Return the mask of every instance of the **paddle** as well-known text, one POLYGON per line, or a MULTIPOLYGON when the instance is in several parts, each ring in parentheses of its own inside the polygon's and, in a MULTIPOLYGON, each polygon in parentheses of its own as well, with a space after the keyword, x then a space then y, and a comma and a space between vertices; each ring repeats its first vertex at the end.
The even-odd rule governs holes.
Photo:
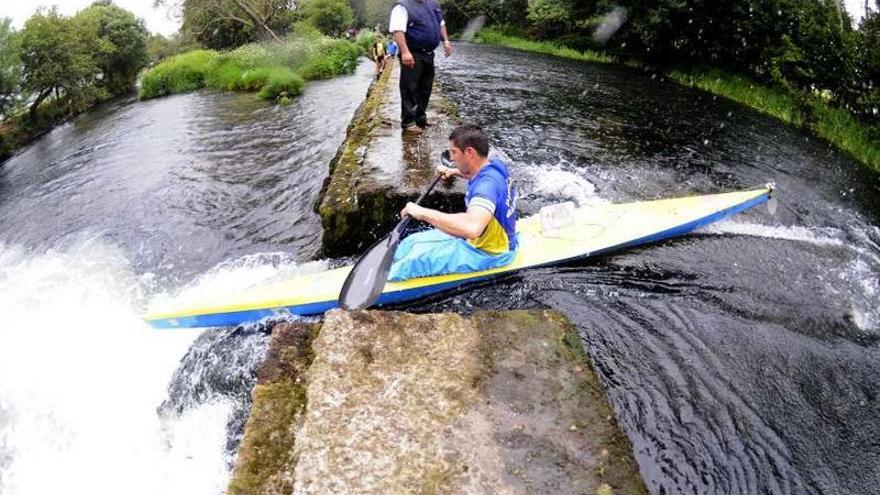
MULTIPOLYGON (((372 305, 380 295, 387 280, 394 254, 400 241, 400 238, 412 218, 407 214, 389 234, 375 243, 356 263, 344 282, 339 298, 339 305, 345 309, 363 309, 372 305)), ((439 174, 414 203, 420 204, 441 178, 439 174)), ((441 163, 449 168, 454 166, 447 150, 441 154, 441 163)))

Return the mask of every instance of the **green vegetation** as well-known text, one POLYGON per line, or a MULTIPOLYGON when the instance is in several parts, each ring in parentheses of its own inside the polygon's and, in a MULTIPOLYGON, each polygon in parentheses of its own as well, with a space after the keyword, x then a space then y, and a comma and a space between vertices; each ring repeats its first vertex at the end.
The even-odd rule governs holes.
POLYGON ((582 61, 604 63, 610 63, 614 60, 612 56, 595 50, 579 50, 558 44, 553 42, 528 40, 519 36, 506 34, 501 31, 492 29, 484 29, 479 34, 479 40, 486 43, 496 44, 526 51, 551 55, 582 61))
POLYGON ((812 101, 812 110, 815 117, 814 130, 821 136, 854 156, 861 161, 871 166, 876 170, 880 171, 880 130, 876 127, 868 127, 862 122, 857 119, 849 112, 843 109, 832 107, 819 101, 812 101))
POLYGON ((724 72, 716 69, 686 71, 678 70, 672 70, 667 73, 671 79, 688 86, 694 87, 735 100, 776 118, 784 122, 799 126, 804 125, 805 120, 798 99, 789 92, 780 89, 758 85, 753 81, 743 76, 724 72))
POLYGON ((147 57, 150 64, 154 64, 171 56, 181 52, 181 43, 180 36, 176 35, 166 37, 160 34, 152 34, 147 41, 147 57))
MULTIPOLYGON (((880 171, 880 128, 871 126, 853 115, 850 111, 832 106, 823 95, 815 91, 810 93, 793 91, 789 88, 761 84, 743 75, 726 72, 719 69, 691 68, 686 70, 680 69, 669 69, 666 73, 670 78, 684 85, 698 88, 737 101, 792 125, 808 129, 850 154, 860 161, 880 171)), ((479 41, 582 61, 604 63, 616 63, 622 61, 609 55, 591 50, 580 51, 548 41, 532 41, 491 29, 485 29, 479 33, 479 41)), ((641 67, 640 63, 629 61, 627 65, 641 67)))
POLYGON ((148 34, 142 22, 131 13, 116 6, 107 0, 99 0, 71 17, 62 15, 56 10, 38 10, 25 24, 21 32, 14 32, 8 19, 0 20, 0 114, 4 118, 0 127, 0 160, 6 158, 13 149, 35 138, 53 126, 107 99, 131 91, 137 74, 147 61, 146 47, 148 34))
POLYGON ((183 45, 197 45, 204 48, 219 50, 228 49, 249 43, 264 40, 280 41, 287 32, 296 19, 294 0, 155 0, 154 5, 167 7, 171 13, 180 15, 182 19, 181 33, 183 45))
POLYGON ((357 59, 362 53, 360 48, 352 42, 329 38, 313 32, 291 36, 286 41, 278 43, 249 44, 228 52, 219 52, 211 50, 195 50, 168 58, 146 73, 142 79, 140 97, 144 99, 205 88, 223 90, 259 92, 260 98, 273 99, 283 96, 290 97, 300 94, 304 81, 327 78, 352 71, 356 67, 357 59))
POLYGON ((5 18, 0 21, 0 116, 5 115, 8 110, 14 106, 19 95, 19 88, 21 76, 20 42, 19 38, 11 26, 11 19, 5 18))
MULTIPOLYGON (((387 29, 390 11, 398 0, 348 0, 356 16, 359 25, 368 27, 372 29, 379 26, 383 31, 387 29)), ((451 5, 447 5, 443 12, 448 12, 456 7, 451 5)))
POLYGON ((670 74, 672 78, 740 101, 795 125, 806 126, 876 168, 875 151, 880 130, 880 0, 870 1, 875 5, 856 28, 838 0, 736 0, 717 2, 702 0, 519 0, 501 3, 496 0, 443 0, 447 23, 454 30, 461 29, 473 17, 484 13, 494 29, 480 36, 485 41, 574 59, 603 62, 610 58, 628 65, 644 67, 670 74), (547 43, 530 44, 529 40, 547 43))
POLYGON ((324 34, 329 35, 337 35, 344 29, 355 24, 355 14, 347 0, 309 0, 302 6, 302 13, 306 22, 311 24, 324 34))

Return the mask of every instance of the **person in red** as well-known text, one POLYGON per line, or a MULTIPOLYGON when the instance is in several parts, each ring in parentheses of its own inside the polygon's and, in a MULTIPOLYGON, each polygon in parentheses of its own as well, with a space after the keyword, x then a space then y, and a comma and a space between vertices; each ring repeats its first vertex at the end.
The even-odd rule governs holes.
POLYGON ((436 0, 400 0, 392 9, 388 28, 400 50, 401 69, 400 76, 401 115, 401 126, 406 133, 420 134, 427 125, 426 112, 432 89, 435 71, 434 64, 434 51, 442 40, 445 57, 452 55, 452 46, 449 40, 441 9, 436 0))

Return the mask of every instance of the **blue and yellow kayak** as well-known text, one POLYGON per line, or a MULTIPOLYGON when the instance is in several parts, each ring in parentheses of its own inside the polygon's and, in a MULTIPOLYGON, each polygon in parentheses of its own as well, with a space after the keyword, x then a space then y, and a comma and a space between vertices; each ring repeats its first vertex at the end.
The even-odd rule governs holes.
MULTIPOLYGON (((718 194, 620 204, 601 204, 570 210, 568 222, 554 224, 536 215, 519 221, 520 250, 513 262, 504 267, 479 272, 428 277, 387 283, 377 302, 379 306, 410 301, 467 284, 485 280, 527 268, 549 266, 685 234, 698 228, 753 207, 770 199, 773 188, 770 184, 758 189, 718 194)), ((203 301, 185 304, 166 301, 151 308, 145 320, 156 328, 210 327, 236 325, 256 321, 275 315, 318 315, 336 307, 339 294, 351 266, 295 277, 289 280, 249 290, 237 295, 235 300, 207 298, 203 301)))

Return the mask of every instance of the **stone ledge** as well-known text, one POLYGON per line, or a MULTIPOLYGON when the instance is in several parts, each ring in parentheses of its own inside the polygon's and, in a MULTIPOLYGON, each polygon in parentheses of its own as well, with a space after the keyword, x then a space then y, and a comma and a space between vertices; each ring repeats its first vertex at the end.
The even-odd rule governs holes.
POLYGON ((466 318, 453 314, 414 315, 396 312, 328 312, 322 327, 283 324, 276 328, 258 386, 229 493, 521 493, 574 494, 593 493, 646 494, 626 436, 621 433, 590 362, 572 325, 561 314, 550 311, 483 312, 466 318))
MULTIPOLYGON (((407 201, 413 201, 433 178, 433 170, 439 162, 439 155, 446 147, 446 139, 457 119, 455 107, 440 95, 436 83, 427 114, 430 126, 423 135, 410 137, 402 135, 400 126, 399 70, 396 63, 387 69, 371 87, 349 126, 346 138, 331 163, 329 176, 325 181, 316 209, 323 222, 322 255, 332 257, 359 254, 388 232, 399 219, 397 215, 407 201)), ((439 185, 425 203, 428 206, 449 211, 463 210, 464 185, 460 182, 452 187, 439 185)))

